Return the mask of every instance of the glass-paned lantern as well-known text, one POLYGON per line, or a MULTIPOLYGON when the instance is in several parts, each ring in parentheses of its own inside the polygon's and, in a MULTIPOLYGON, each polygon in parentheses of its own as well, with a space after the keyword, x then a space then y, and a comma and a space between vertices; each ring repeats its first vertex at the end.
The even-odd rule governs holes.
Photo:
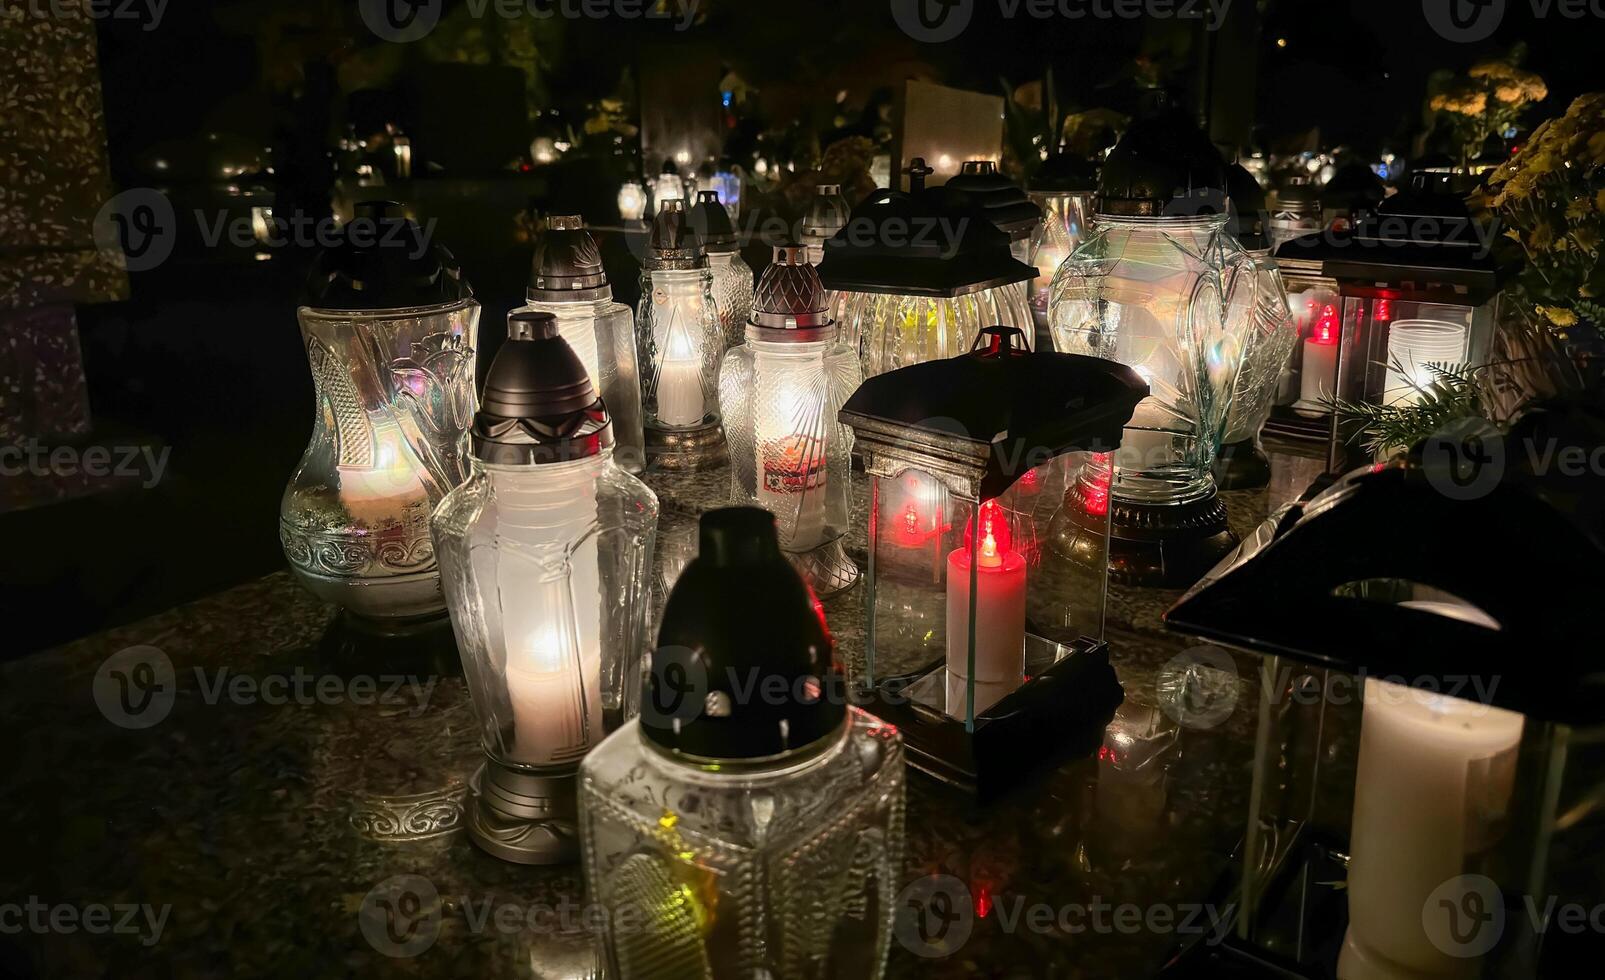
POLYGON ((363 202, 340 233, 340 240, 317 257, 298 316, 313 381, 317 407, 311 439, 281 498, 279 534, 293 574, 309 591, 359 617, 390 624, 437 615, 446 608, 428 525, 430 512, 466 476, 468 432, 474 409, 474 359, 480 308, 450 253, 434 244, 391 202, 363 202))
POLYGON ((634 222, 644 220, 649 201, 647 191, 638 181, 628 180, 622 184, 617 197, 617 203, 620 219, 626 222, 634 222))
POLYGON ((1094 749, 1119 697, 1101 641, 1107 578, 1109 455, 1118 447, 1122 427, 1147 391, 1133 370, 1103 359, 1026 350, 1020 328, 991 327, 966 356, 903 368, 865 381, 842 410, 871 481, 868 515, 867 644, 852 673, 868 707, 903 730, 915 764, 946 781, 987 795, 1018 777, 1028 764, 1078 740, 1089 724, 1094 749))
POLYGON ((555 314, 561 335, 585 365, 592 384, 607 404, 613 428, 615 461, 632 473, 642 472, 645 462, 641 408, 641 391, 633 315, 628 306, 615 302, 595 241, 585 229, 582 217, 554 215, 548 219, 547 230, 536 241, 526 308, 555 314))
POLYGON ((691 226, 683 200, 665 201, 653 224, 643 271, 641 298, 636 321, 636 340, 642 385, 645 438, 649 458, 668 469, 696 469, 724 462, 725 444, 718 401, 718 369, 727 345, 713 290, 713 275, 701 240, 691 226))
POLYGON ((518 311, 509 318, 509 337, 488 371, 481 408, 474 419, 472 475, 436 511, 432 524, 455 633, 487 758, 472 783, 467 818, 470 839, 493 855, 519 863, 554 863, 577 857, 575 780, 581 758, 638 711, 642 663, 649 641, 652 552, 658 505, 652 491, 613 462, 611 421, 582 361, 562 337, 556 316, 542 311, 518 311))
POLYGON ((720 398, 731 457, 732 503, 758 506, 775 514, 781 548, 818 596, 827 597, 853 586, 859 571, 843 550, 850 508, 851 431, 837 419, 839 410, 861 381, 857 353, 841 343, 821 285, 801 246, 781 246, 760 281, 744 343, 727 352, 721 371, 720 398))
POLYGON ((704 190, 689 215, 691 227, 701 240, 713 279, 713 292, 726 347, 733 347, 741 343, 752 306, 754 283, 753 271, 740 254, 740 242, 729 216, 716 193, 704 190))
POLYGON ((1356 404, 1399 405, 1412 403, 1447 370, 1462 371, 1486 365, 1493 356, 1501 284, 1509 270, 1500 252, 1484 243, 1487 235, 1472 221, 1465 200, 1452 190, 1449 175, 1418 175, 1412 188, 1392 197, 1351 231, 1296 238, 1276 250, 1300 333, 1291 367, 1265 429, 1287 439, 1305 442, 1336 471, 1358 463, 1353 445, 1331 410, 1335 400, 1356 404))
POLYGON ((1049 311, 1057 350, 1108 358, 1132 367, 1148 384, 1152 395, 1136 410, 1116 458, 1110 499, 1112 522, 1111 570, 1123 581, 1146 585, 1185 585, 1195 580, 1228 550, 1234 541, 1211 470, 1226 434, 1233 399, 1250 398, 1249 383, 1274 383, 1276 379, 1243 377, 1248 358, 1280 331, 1278 286, 1229 231, 1224 166, 1217 152, 1190 119, 1180 112, 1162 111, 1132 125, 1102 168, 1095 231, 1057 272, 1049 311))
POLYGON ((589 899, 604 909, 602 942, 609 976, 625 978, 834 978, 875 980, 884 974, 903 871, 904 765, 898 729, 846 703, 844 679, 830 633, 810 591, 781 554, 772 515, 754 508, 726 508, 701 516, 699 550, 668 596, 641 717, 613 735, 585 760, 581 774, 582 840, 589 899))
POLYGON ((1324 227, 1324 212, 1319 189, 1306 175, 1294 175, 1277 191, 1267 226, 1267 232, 1273 249, 1285 242, 1304 235, 1320 232, 1324 227))
POLYGON ((1028 182, 1027 189, 1030 198, 1042 210, 1043 219, 1033 236, 1027 263, 1035 268, 1038 274, 1031 287, 1031 305, 1039 331, 1048 342, 1048 311, 1052 280, 1057 270, 1086 237, 1094 211, 1097 171, 1093 163, 1060 151, 1049 157, 1028 182))
POLYGON ((908 194, 880 189, 854 208, 847 226, 827 241, 819 275, 824 286, 833 293, 833 314, 847 343, 858 351, 866 378, 912 364, 961 355, 969 349, 984 326, 995 325, 1018 327, 1030 334, 1033 322, 1024 289, 1036 271, 1011 255, 1009 237, 994 226, 966 193, 924 188, 924 180, 932 171, 917 158, 909 170, 912 189, 908 194))
MULTIPOLYGON (((1574 928, 1578 911, 1598 908, 1605 820, 1599 805, 1602 688, 1592 643, 1605 562, 1598 521, 1598 477, 1534 476, 1519 466, 1479 471, 1474 494, 1447 464, 1433 470, 1399 464, 1360 469, 1286 516, 1215 571, 1166 616, 1171 628, 1249 651, 1260 676, 1259 724, 1242 869, 1233 879, 1238 920, 1230 942, 1197 954, 1217 962, 1197 975, 1278 978, 1529 980, 1577 976, 1580 950, 1598 942, 1574 928), (1565 513, 1551 503, 1562 500, 1585 505, 1565 513)), ((1512 437, 1504 447, 1512 465, 1528 443, 1512 437)), ((1486 445, 1453 448, 1486 455, 1486 445)))
POLYGON ((823 262, 825 242, 836 235, 847 223, 850 211, 839 184, 820 184, 803 224, 802 239, 806 249, 809 263, 816 266, 823 262))

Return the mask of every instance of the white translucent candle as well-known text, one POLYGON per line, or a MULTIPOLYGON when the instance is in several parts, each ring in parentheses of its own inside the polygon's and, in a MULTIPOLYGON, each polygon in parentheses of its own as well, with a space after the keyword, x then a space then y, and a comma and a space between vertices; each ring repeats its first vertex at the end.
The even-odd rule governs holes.
MULTIPOLYGON (((1000 683, 1018 680, 1023 675, 1025 634, 1026 562, 1022 555, 1008 546, 1001 508, 991 500, 980 508, 976 559, 974 629, 974 679, 982 683, 1000 683)), ((947 670, 958 677, 971 677, 968 660, 971 617, 971 563, 968 543, 948 555, 946 596, 947 670)))
POLYGON ((665 426, 690 426, 702 422, 707 412, 704 382, 702 339, 695 332, 703 328, 704 273, 700 271, 669 271, 653 274, 651 300, 654 305, 654 329, 658 360, 656 384, 657 420, 665 426))
POLYGON ((1387 369, 1384 383, 1383 402, 1387 405, 1407 405, 1419 402, 1423 391, 1439 380, 1439 374, 1432 366, 1457 370, 1465 366, 1468 326, 1441 320, 1398 320, 1391 326, 1387 351, 1387 369))

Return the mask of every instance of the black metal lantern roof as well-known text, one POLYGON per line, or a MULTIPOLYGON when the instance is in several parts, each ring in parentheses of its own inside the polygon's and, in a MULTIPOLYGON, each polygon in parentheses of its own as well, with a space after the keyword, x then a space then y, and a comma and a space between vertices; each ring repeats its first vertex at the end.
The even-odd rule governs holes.
POLYGON ((583 218, 577 215, 554 215, 548 218, 547 230, 536 239, 527 298, 532 302, 581 302, 610 298, 611 291, 599 250, 593 238, 585 228, 583 218))
POLYGON ((1133 123, 1105 161, 1100 173, 1096 209, 1099 214, 1140 217, 1174 217, 1222 214, 1226 206, 1227 188, 1224 164, 1218 151, 1191 117, 1161 101, 1153 113, 1133 123))
POLYGON ((947 181, 946 188, 951 191, 963 191, 995 226, 1013 241, 1028 239, 1042 218, 1042 209, 1030 200, 1025 193, 1000 172, 991 160, 963 162, 961 173, 947 181))
POLYGON ((1338 211, 1347 211, 1352 213, 1373 211, 1387 197, 1384 183, 1367 165, 1357 162, 1351 162, 1339 168, 1320 192, 1322 208, 1338 211))
POLYGON ((910 192, 876 191, 854 208, 845 227, 824 243, 824 258, 817 271, 827 290, 935 297, 954 297, 1036 278, 1037 270, 1012 257, 1009 237, 999 230, 966 192, 944 188, 924 189, 923 178, 932 172, 917 158, 909 169, 914 183, 910 192))
MULTIPOLYGON (((1456 481, 1446 464, 1435 471, 1416 463, 1360 469, 1286 516, 1269 541, 1250 542, 1182 599, 1164 618, 1171 629, 1254 651, 1450 693, 1468 677, 1497 685, 1483 693, 1496 705, 1548 720, 1590 724, 1605 721, 1605 664, 1598 655, 1599 597, 1605 587, 1605 554, 1598 534, 1576 518, 1601 510, 1600 488, 1584 489, 1593 509, 1561 494, 1509 472, 1490 486, 1456 481), (1497 623, 1500 629, 1398 604, 1399 597, 1420 598, 1423 587, 1459 605, 1469 605, 1497 623)), ((1522 439, 1516 436, 1503 443, 1505 463, 1515 469, 1522 439)), ((1461 697, 1474 701, 1478 696, 1464 686, 1461 697)))
POLYGON ((1110 452, 1119 447, 1123 429, 1149 388, 1132 368, 1099 358, 1026 350, 1024 335, 1017 327, 985 327, 970 354, 917 364, 865 380, 840 411, 840 420, 854 429, 857 445, 870 472, 888 476, 910 465, 946 478, 981 500, 997 497, 1025 473, 1055 456, 1078 450, 1110 452))
POLYGON ((338 240, 317 255, 306 282, 303 305, 318 309, 342 311, 372 311, 406 309, 452 304, 472 297, 472 290, 451 253, 429 237, 417 223, 406 217, 399 202, 375 200, 356 204, 353 220, 340 227, 338 240))

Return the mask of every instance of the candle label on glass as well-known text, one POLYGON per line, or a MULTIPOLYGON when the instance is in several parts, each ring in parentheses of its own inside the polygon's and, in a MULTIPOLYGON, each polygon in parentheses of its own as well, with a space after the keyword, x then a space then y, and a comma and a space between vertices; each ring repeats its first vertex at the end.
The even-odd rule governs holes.
POLYGON ((1518 763, 1518 746, 1513 746, 1487 758, 1468 761, 1465 785, 1466 825, 1466 849, 1469 856, 1491 850, 1504 836, 1508 827, 1509 805, 1513 797, 1518 763))
POLYGON ((778 440, 768 441, 760 446, 759 503, 777 516, 782 544, 792 548, 810 548, 817 545, 825 530, 825 489, 827 485, 826 459, 822 440, 804 434, 796 434, 778 440))

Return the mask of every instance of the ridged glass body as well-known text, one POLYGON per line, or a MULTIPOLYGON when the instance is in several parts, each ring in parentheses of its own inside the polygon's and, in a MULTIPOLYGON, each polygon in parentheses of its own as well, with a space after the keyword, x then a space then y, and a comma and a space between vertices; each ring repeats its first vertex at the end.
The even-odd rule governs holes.
POLYGON ((661 270, 644 274, 637 323, 637 354, 641 366, 644 424, 662 429, 695 428, 720 422, 717 373, 727 345, 713 292, 713 277, 709 268, 688 270, 661 270))
POLYGON ((443 502, 431 521, 456 637, 487 755, 509 767, 532 769, 571 766, 609 732, 637 713, 650 619, 650 576, 658 505, 652 490, 617 466, 606 453, 578 461, 532 466, 492 466, 475 461, 472 476, 443 502))
POLYGON ((645 467, 640 378, 632 314, 628 307, 608 298, 582 302, 531 302, 524 308, 552 313, 557 317, 560 334, 584 363, 594 386, 603 399, 612 420, 615 440, 613 459, 629 472, 640 473, 645 467))
POLYGON ((1052 281, 1059 267, 1082 242, 1088 231, 1088 221, 1092 213, 1092 194, 1076 192, 1032 192, 1028 197, 1043 210, 1043 220, 1033 235, 1028 263, 1038 270, 1039 275, 1031 284, 1031 303, 1034 313, 1045 320, 1048 310, 1052 281))
POLYGON ((1249 324, 1245 335, 1247 347, 1230 404, 1224 442, 1230 444, 1255 440, 1270 414, 1280 380, 1288 368, 1298 337, 1298 329, 1292 315, 1279 267, 1267 252, 1250 252, 1254 267, 1254 288, 1246 294, 1235 294, 1231 314, 1234 319, 1247 317, 1249 324))
POLYGON ((857 356, 851 349, 835 339, 809 343, 749 341, 727 353, 720 374, 720 398, 731 456, 731 504, 759 506, 775 514, 781 549, 794 553, 809 552, 838 542, 846 533, 849 517, 852 431, 838 420, 838 411, 862 380, 857 356))
POLYGON ((671 760, 643 741, 635 721, 609 738, 584 761, 580 778, 581 836, 590 899, 633 928, 611 929, 604 938, 612 977, 660 980, 750 980, 755 977, 855 980, 880 977, 886 965, 896 896, 901 889, 904 792, 902 745, 896 729, 859 710, 850 708, 847 730, 822 753, 782 768, 699 770, 671 760))
POLYGON ((1243 364, 1261 324, 1247 311, 1256 310, 1261 284, 1258 265, 1227 231, 1225 216, 1182 218, 1133 218, 1099 215, 1092 235, 1056 273, 1050 307, 1050 326, 1057 351, 1102 357, 1133 367, 1149 384, 1151 394, 1138 405, 1118 450, 1112 491, 1117 499, 1154 504, 1180 504, 1205 497, 1215 490, 1210 470, 1225 435, 1228 415, 1243 364))
POLYGON ((437 613, 445 609, 428 524, 430 513, 467 474, 467 434, 475 407, 474 360, 479 304, 469 299, 444 306, 359 313, 301 308, 299 317, 317 399, 311 441, 282 495, 279 538, 294 575, 313 593, 360 616, 381 620, 414 618, 437 613))
POLYGON ((833 296, 832 312, 847 344, 858 352, 864 376, 869 378, 904 366, 966 354, 983 327, 998 325, 1019 327, 1030 337, 1034 330, 1025 283, 1016 283, 949 298, 840 291, 833 296))
POLYGON ((745 328, 751 313, 754 297, 754 277, 752 269, 736 251, 721 253, 709 253, 709 263, 713 278, 713 292, 724 337, 725 348, 729 349, 743 342, 745 328))

